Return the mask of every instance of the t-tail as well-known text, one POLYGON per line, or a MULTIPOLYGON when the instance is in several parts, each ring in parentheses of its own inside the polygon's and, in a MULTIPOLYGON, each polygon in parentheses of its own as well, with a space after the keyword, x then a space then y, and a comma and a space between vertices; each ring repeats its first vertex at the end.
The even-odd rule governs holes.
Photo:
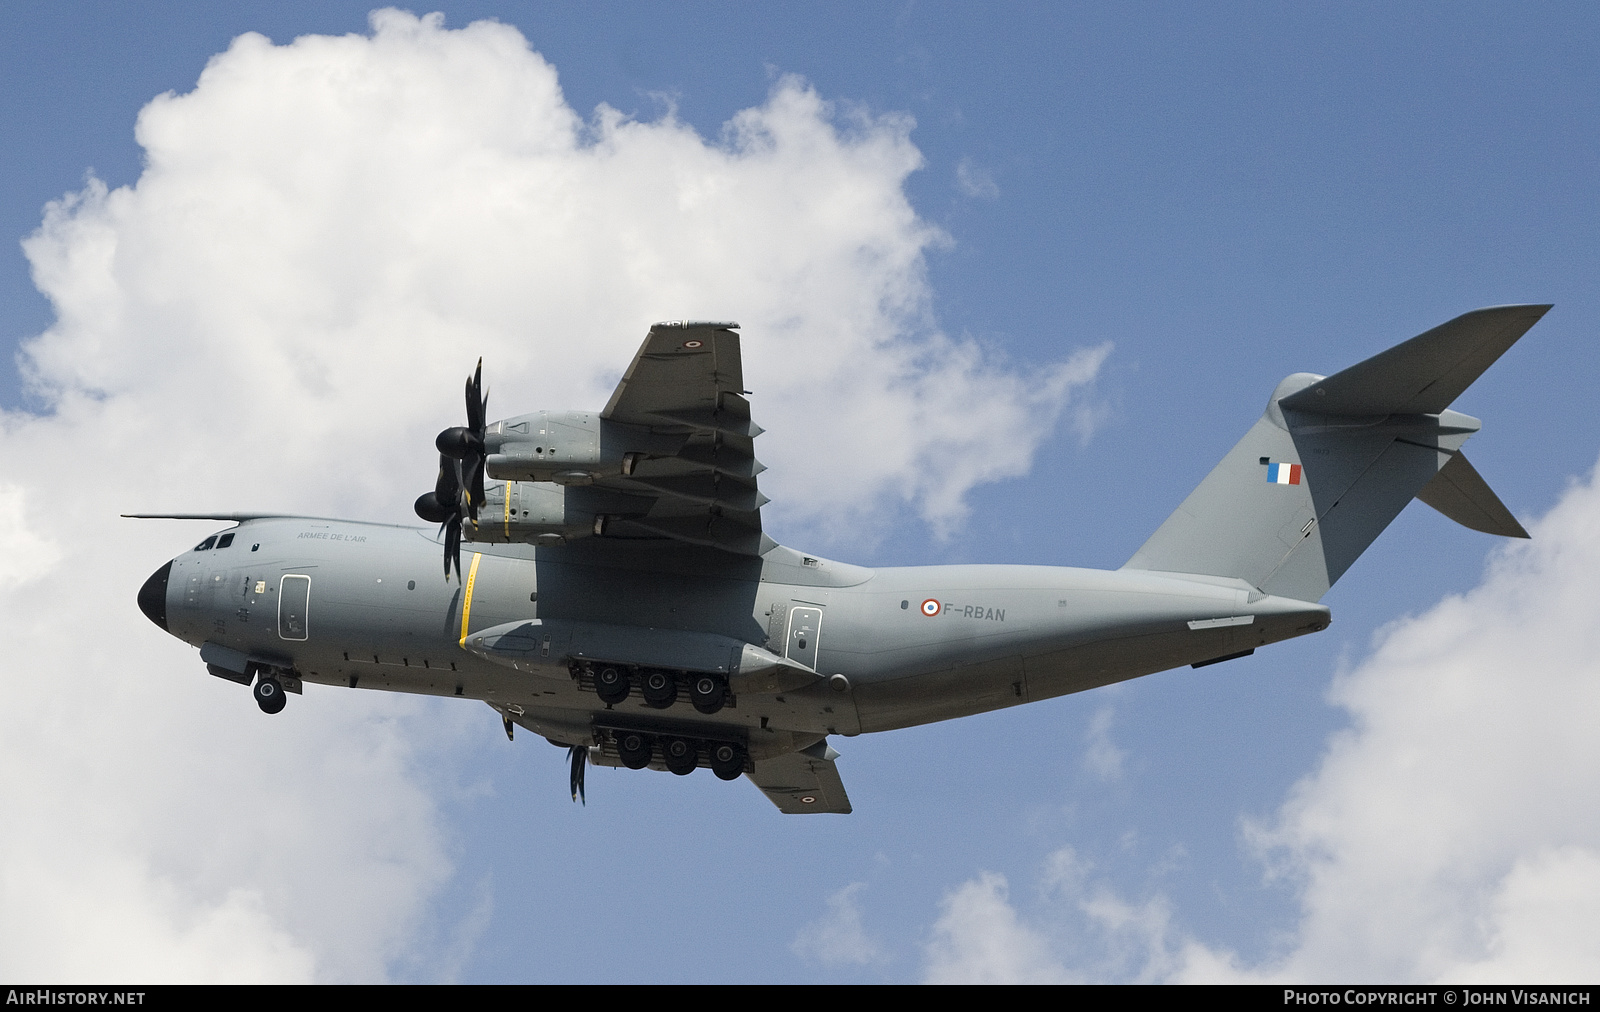
POLYGON ((1263 593, 1312 602, 1319 600, 1414 497, 1464 526, 1491 534, 1525 538, 1529 536, 1463 455, 1461 447, 1480 426, 1480 420, 1449 409, 1450 404, 1549 310, 1549 305, 1516 305, 1472 311, 1329 377, 1300 372, 1285 379, 1275 388, 1264 415, 1122 568, 1242 579, 1263 593))

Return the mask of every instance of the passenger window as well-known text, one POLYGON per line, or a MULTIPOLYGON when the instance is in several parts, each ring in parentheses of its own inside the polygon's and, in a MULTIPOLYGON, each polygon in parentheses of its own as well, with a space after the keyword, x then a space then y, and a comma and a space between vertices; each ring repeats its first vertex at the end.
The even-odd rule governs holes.
POLYGON ((217 541, 216 548, 221 549, 231 546, 234 538, 234 532, 229 532, 221 535, 217 541))
POLYGON ((217 539, 215 535, 209 537, 195 547, 194 551, 206 551, 212 549, 217 539))

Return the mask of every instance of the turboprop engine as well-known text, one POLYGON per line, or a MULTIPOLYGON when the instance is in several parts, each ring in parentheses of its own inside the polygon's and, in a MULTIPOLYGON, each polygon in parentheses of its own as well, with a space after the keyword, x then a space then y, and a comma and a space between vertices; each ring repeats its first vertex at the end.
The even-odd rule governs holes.
POLYGON ((466 518, 462 525, 463 541, 486 543, 525 543, 551 545, 603 533, 610 517, 648 511, 650 501, 605 489, 575 484, 567 486, 531 481, 508 481, 486 486, 476 518, 466 518))
POLYGON ((602 477, 631 475, 638 461, 653 454, 670 456, 681 450, 686 438, 683 434, 667 434, 605 420, 590 412, 568 411, 540 411, 499 421, 488 427, 485 433, 487 472, 491 478, 519 481, 552 482, 561 485, 586 485, 602 477))
MULTIPOLYGON (((434 442, 441 459, 434 490, 417 498, 414 509, 420 518, 441 525, 446 576, 459 572, 462 542, 557 544, 577 538, 605 534, 613 519, 627 521, 624 536, 677 539, 743 553, 763 544, 758 511, 766 501, 753 480, 764 468, 753 456, 751 441, 762 430, 752 422, 742 393, 723 391, 700 405, 657 400, 673 383, 644 384, 622 423, 610 417, 616 401, 603 412, 540 411, 487 423, 481 359, 465 386, 466 425, 444 429, 434 442)), ((682 342, 680 367, 692 371, 704 365, 698 352, 707 339, 693 336, 682 342)))
POLYGON ((488 399, 482 393, 481 364, 466 385, 467 425, 442 430, 435 443, 442 457, 435 490, 418 498, 414 509, 422 519, 442 524, 445 534, 446 573, 459 568, 460 542, 556 544, 604 532, 610 516, 648 513, 650 500, 591 486, 599 478, 631 475, 637 462, 655 453, 671 455, 682 448, 687 436, 607 421, 588 411, 539 411, 486 424, 483 417, 488 399), (485 485, 486 476, 502 483, 485 485))

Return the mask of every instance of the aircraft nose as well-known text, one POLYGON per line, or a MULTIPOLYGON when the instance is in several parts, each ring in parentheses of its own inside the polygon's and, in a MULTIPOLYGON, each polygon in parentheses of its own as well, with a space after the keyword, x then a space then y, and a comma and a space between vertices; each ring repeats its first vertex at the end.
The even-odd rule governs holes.
POLYGON ((137 600, 139 608, 150 620, 164 631, 168 630, 166 610, 167 589, 172 565, 169 561, 146 580, 138 592, 137 600))

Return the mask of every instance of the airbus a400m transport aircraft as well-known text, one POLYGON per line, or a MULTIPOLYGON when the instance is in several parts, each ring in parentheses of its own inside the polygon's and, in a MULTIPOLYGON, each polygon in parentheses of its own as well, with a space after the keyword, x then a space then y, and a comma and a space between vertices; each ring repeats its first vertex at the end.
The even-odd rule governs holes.
POLYGON ((160 567, 138 591, 138 605, 157 626, 197 647, 209 673, 253 688, 261 710, 275 714, 305 682, 482 699, 502 716, 508 737, 518 725, 569 749, 574 797, 582 791, 585 763, 690 773, 704 765, 726 781, 747 775, 784 813, 850 812, 829 738, 917 725, 1071 693, 1183 665, 1198 667, 1248 655, 1261 646, 1326 628, 1331 613, 1317 602, 1414 496, 1470 529, 1512 537, 1528 536, 1460 451, 1480 422, 1448 406, 1550 308, 1529 304, 1475 310, 1329 377, 1296 373, 1276 386, 1261 418, 1119 571, 1004 565, 866 569, 781 547, 763 532, 755 439, 735 323, 655 324, 603 411, 541 411, 487 423, 480 370, 467 381, 467 424, 439 434, 440 478, 415 511, 440 530, 266 514, 178 515, 236 523, 160 567))

